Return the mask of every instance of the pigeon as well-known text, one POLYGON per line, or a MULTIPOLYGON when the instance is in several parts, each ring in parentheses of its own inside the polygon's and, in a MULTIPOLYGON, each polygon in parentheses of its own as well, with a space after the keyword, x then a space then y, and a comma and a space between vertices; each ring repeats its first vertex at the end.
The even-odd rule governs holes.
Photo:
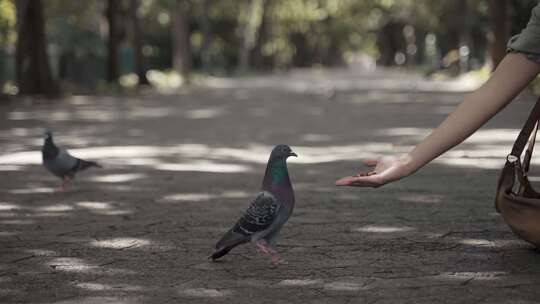
POLYGON ((102 166, 97 163, 92 161, 88 161, 74 157, 65 150, 56 146, 53 141, 53 136, 51 131, 46 131, 44 144, 42 148, 42 157, 43 165, 47 170, 61 179, 62 179, 62 184, 58 190, 60 191, 64 191, 66 183, 70 180, 74 179, 76 173, 87 169, 88 168, 93 167, 102 168, 102 166))
POLYGON ((215 247, 215 252, 209 257, 214 261, 225 255, 232 249, 237 246, 251 241, 255 244, 259 252, 266 255, 270 255, 272 263, 276 265, 284 262, 275 249, 276 242, 280 231, 291 215, 293 211, 295 202, 294 192, 289 177, 286 161, 288 157, 292 156, 297 157, 288 145, 278 145, 273 148, 267 164, 266 170, 262 184, 262 191, 257 194, 242 217, 236 223, 217 243, 215 247))

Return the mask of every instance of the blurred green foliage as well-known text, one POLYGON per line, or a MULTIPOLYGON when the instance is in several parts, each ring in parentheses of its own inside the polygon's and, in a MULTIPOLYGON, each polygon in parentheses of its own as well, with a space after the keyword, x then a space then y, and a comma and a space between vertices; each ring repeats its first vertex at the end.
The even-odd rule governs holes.
POLYGON ((15 32, 16 16, 15 7, 13 2, 9 0, 0 0, 0 46, 5 47, 9 45, 13 45, 15 41, 15 32))
MULTIPOLYGON (((360 54, 369 56, 383 65, 423 66, 435 70, 449 66, 461 58, 464 52, 453 55, 462 45, 467 47, 467 69, 480 67, 486 62, 488 51, 489 17, 487 0, 456 0, 450 1, 412 0, 179 0, 188 3, 188 17, 193 69, 214 74, 230 73, 237 70, 242 56, 248 56, 248 64, 251 69, 265 70, 315 66, 339 66, 355 59, 360 54), (259 6, 253 9, 251 1, 259 1, 259 6), (246 42, 246 33, 250 33, 252 41, 246 42)), ((106 59, 107 20, 104 16, 106 0, 75 1, 71 0, 44 0, 49 55, 55 76, 66 82, 95 88, 104 77, 106 59)), ((176 0, 140 0, 137 16, 142 28, 143 52, 148 69, 167 70, 172 67, 171 19, 176 0)), ((15 40, 15 11, 13 0, 0 0, 0 50, 3 56, 0 62, 0 80, 12 79, 13 74, 8 67, 15 40)), ((120 71, 124 74, 133 72, 133 52, 130 40, 132 36, 129 17, 130 0, 117 0, 120 4, 119 22, 120 26, 120 71)), ((515 0, 510 2, 511 33, 517 33, 524 27, 536 0, 515 0)))
POLYGON ((13 61, 8 54, 13 48, 16 37, 15 31, 16 19, 16 14, 14 4, 11 0, 0 0, 0 85, 13 78, 13 61))

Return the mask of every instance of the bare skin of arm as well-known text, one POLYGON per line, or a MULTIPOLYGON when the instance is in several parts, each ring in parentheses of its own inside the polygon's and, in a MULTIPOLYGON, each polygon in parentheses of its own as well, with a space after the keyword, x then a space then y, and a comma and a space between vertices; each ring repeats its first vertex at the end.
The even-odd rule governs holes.
POLYGON ((363 161, 364 165, 375 168, 369 172, 359 172, 357 176, 344 177, 336 181, 337 186, 379 187, 412 174, 437 157, 462 142, 511 102, 540 72, 540 64, 530 60, 522 53, 508 53, 501 62, 488 81, 479 88, 465 97, 462 103, 434 130, 408 154, 381 157, 377 159, 368 159, 363 161))

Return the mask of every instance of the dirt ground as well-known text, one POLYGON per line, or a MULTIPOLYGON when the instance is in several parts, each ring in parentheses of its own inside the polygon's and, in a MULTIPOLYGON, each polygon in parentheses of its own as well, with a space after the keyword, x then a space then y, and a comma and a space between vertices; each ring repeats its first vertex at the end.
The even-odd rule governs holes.
POLYGON ((145 92, 124 96, 74 96, 52 102, 19 100, 0 106, 0 303, 436 303, 536 303, 540 297, 540 256, 535 249, 515 237, 492 207, 497 174, 534 99, 526 94, 465 143, 405 180, 377 189, 336 188, 334 179, 357 172, 361 158, 407 150, 436 126, 475 84, 466 79, 451 81, 427 81, 414 74, 392 71, 322 71, 310 70, 278 75, 209 80, 207 85, 174 92, 145 92), (259 188, 266 160, 273 144, 288 143, 299 156, 288 164, 297 199, 294 215, 283 230, 278 248, 288 264, 274 267, 249 244, 236 249, 216 264, 206 260, 219 237, 235 222, 259 188), (105 169, 83 172, 64 194, 52 191, 60 182, 41 167, 39 154, 44 127, 54 131, 57 144, 70 148, 72 154, 101 162, 105 169))

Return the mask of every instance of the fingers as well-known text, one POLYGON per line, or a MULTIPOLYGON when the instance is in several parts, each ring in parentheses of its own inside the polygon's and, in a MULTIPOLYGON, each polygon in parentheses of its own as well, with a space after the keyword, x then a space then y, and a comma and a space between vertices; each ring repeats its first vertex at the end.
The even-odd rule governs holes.
POLYGON ((362 160, 362 163, 366 166, 372 167, 377 165, 379 161, 378 159, 366 159, 362 160))
POLYGON ((383 185, 384 184, 381 180, 379 176, 375 175, 371 174, 373 175, 356 176, 352 176, 341 178, 334 183, 338 186, 345 186, 366 187, 379 187, 383 185))
POLYGON ((364 176, 368 176, 369 174, 369 172, 361 171, 359 172, 354 176, 357 177, 364 176))
POLYGON ((344 177, 340 179, 338 179, 335 183, 336 186, 347 186, 351 184, 355 177, 349 176, 348 177, 344 177))

